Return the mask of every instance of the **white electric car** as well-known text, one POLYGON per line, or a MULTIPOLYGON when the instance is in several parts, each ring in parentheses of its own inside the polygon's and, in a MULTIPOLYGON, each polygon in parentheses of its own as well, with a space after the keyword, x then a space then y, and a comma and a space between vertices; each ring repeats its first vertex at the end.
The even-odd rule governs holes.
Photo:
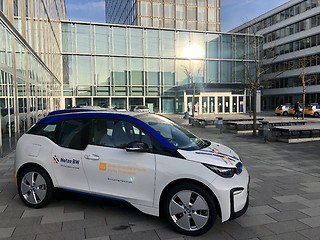
POLYGON ((19 194, 23 202, 28 206, 34 208, 41 208, 48 204, 53 195, 54 188, 58 188, 125 200, 143 212, 149 214, 157 216, 163 215, 178 232, 187 235, 200 235, 209 230, 214 223, 218 214, 223 222, 236 218, 243 214, 248 206, 248 195, 249 175, 236 153, 226 146, 199 138, 165 117, 148 113, 127 113, 94 111, 88 112, 65 113, 48 116, 40 120, 19 139, 16 149, 15 172, 19 194))

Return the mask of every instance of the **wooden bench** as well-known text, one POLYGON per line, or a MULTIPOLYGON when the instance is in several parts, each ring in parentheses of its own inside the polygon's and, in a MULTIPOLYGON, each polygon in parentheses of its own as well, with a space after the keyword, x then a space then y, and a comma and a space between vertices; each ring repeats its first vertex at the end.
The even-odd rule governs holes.
MULTIPOLYGON (((253 131, 253 121, 246 121, 243 120, 239 121, 229 121, 226 123, 226 127, 229 132, 237 133, 252 133, 253 131)), ((261 125, 261 122, 257 121, 256 123, 257 129, 258 131, 258 127, 262 126, 261 125)))
POLYGON ((306 124, 306 120, 272 120, 268 121, 268 123, 270 128, 278 126, 283 126, 300 125, 304 125, 306 124))
POLYGON ((193 117, 189 117, 189 124, 190 124, 195 127, 204 127, 208 125, 214 125, 215 123, 215 119, 201 118, 193 117))
POLYGON ((276 138, 276 140, 291 143, 307 142, 312 141, 319 141, 320 139, 320 124, 318 123, 311 123, 309 124, 301 125, 279 126, 275 126, 271 128, 272 136, 276 138))

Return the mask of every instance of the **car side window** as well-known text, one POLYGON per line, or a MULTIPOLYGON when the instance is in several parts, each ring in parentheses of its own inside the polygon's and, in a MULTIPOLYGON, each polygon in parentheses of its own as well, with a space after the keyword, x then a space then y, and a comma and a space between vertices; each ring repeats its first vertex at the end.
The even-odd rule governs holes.
POLYGON ((92 143, 96 145, 106 146, 113 147, 122 148, 126 148, 129 143, 136 141, 143 142, 147 144, 149 148, 152 148, 151 138, 141 130, 129 122, 111 119, 95 119, 93 120, 91 136, 92 134, 92 143))
POLYGON ((53 141, 54 141, 57 125, 58 124, 38 124, 31 128, 28 132, 28 134, 32 134, 37 135, 44 136, 48 138, 53 141))
POLYGON ((65 120, 62 124, 59 138, 58 143, 60 146, 72 149, 83 150, 85 149, 89 142, 90 120, 86 119, 68 119, 70 120, 65 120))

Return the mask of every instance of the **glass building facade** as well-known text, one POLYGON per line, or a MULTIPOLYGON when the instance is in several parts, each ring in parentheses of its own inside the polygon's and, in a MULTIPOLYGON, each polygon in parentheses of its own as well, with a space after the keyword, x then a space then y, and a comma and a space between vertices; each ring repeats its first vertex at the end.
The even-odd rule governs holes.
POLYGON ((291 102, 302 101, 302 85, 301 74, 303 74, 308 82, 306 90, 306 104, 316 102, 320 102, 320 37, 319 33, 320 21, 320 2, 317 0, 292 0, 280 6, 233 30, 231 32, 252 33, 256 33, 264 36, 264 45, 263 62, 265 69, 265 73, 264 78, 267 83, 266 87, 263 91, 263 109, 273 109, 278 105, 291 102))
POLYGON ((63 94, 65 107, 80 105, 95 105, 128 109, 136 105, 148 105, 152 112, 171 113, 181 113, 189 109, 193 92, 195 92, 198 113, 222 113, 243 112, 245 103, 244 85, 246 77, 246 64, 254 66, 253 55, 247 46, 253 36, 240 34, 227 34, 207 32, 160 29, 108 24, 77 23, 65 21, 62 24, 63 94))
POLYGON ((207 31, 220 31, 220 0, 124 0, 122 1, 106 0, 106 23, 135 25, 147 27, 196 30, 207 31))
POLYGON ((22 133, 36 121, 47 113, 48 111, 60 108, 61 90, 62 83, 61 68, 62 64, 61 55, 61 46, 60 41, 61 35, 60 20, 65 19, 65 13, 64 0, 43 1, 29 0, 0 0, 0 102, 1 114, 0 151, 0 155, 11 148, 22 133))

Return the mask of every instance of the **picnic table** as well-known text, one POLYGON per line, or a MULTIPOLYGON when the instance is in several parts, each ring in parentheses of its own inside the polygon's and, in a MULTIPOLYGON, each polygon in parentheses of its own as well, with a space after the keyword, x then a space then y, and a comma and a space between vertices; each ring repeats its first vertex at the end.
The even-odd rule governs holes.
POLYGON ((282 141, 290 143, 306 142, 311 141, 316 141, 320 140, 320 124, 318 123, 311 123, 309 124, 301 125, 279 126, 275 126, 271 128, 272 136, 274 136, 278 141, 282 141))

